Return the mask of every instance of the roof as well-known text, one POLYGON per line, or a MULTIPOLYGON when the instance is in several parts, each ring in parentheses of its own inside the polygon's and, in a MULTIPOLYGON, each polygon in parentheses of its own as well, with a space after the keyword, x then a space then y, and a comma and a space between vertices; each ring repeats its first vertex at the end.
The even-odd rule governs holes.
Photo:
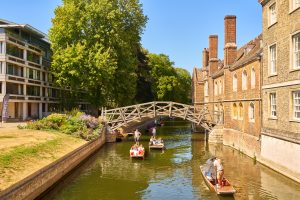
POLYGON ((234 63, 230 66, 230 70, 233 70, 242 66, 250 62, 260 59, 261 55, 261 54, 263 50, 261 46, 262 36, 262 34, 260 34, 260 35, 249 42, 237 50, 237 57, 234 63))
POLYGON ((46 34, 31 26, 27 24, 18 24, 13 22, 7 21, 9 20, 0 19, 0 28, 18 28, 23 29, 33 34, 47 42, 49 42, 49 40, 47 34, 46 34))

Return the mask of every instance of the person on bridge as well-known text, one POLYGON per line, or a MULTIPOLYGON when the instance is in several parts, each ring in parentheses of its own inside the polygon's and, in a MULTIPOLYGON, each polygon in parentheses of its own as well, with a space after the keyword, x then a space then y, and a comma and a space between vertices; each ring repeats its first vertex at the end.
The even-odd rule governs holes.
POLYGON ((139 145, 139 139, 141 135, 141 131, 140 133, 138 129, 136 129, 134 133, 134 139, 137 145, 138 143, 139 145))
POLYGON ((216 171, 218 184, 217 183, 217 188, 220 188, 222 186, 222 182, 224 174, 224 169, 220 158, 216 158, 213 163, 214 166, 216 171))
POLYGON ((155 125, 152 129, 152 135, 155 140, 156 137, 156 129, 155 125))

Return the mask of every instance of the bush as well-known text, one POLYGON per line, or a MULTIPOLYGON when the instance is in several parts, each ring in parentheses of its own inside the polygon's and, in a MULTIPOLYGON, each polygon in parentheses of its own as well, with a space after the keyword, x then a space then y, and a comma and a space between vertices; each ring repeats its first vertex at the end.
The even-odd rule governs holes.
POLYGON ((57 130, 63 133, 73 135, 77 137, 80 137, 86 140, 91 140, 97 138, 101 133, 102 125, 100 124, 98 119, 94 117, 78 111, 73 111, 67 114, 52 114, 40 120, 28 122, 26 126, 21 126, 18 128, 23 128, 39 130, 57 130))

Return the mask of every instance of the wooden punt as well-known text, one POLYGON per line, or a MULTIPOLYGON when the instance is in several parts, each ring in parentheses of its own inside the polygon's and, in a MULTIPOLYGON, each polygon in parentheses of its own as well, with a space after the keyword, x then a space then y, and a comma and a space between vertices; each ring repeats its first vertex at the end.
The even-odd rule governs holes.
POLYGON ((149 141, 149 148, 152 149, 164 149, 164 143, 155 144, 151 144, 149 141))
POLYGON ((142 148, 137 151, 132 150, 134 149, 135 145, 133 145, 130 150, 129 153, 130 153, 130 157, 133 158, 140 158, 144 159, 145 151, 144 147, 139 147, 142 148))
POLYGON ((155 139, 152 141, 151 140, 150 138, 149 145, 149 149, 164 149, 164 143, 162 139, 161 138, 157 139, 159 140, 155 139), (154 141, 159 141, 157 143, 154 141))
POLYGON ((203 169, 203 166, 200 166, 200 170, 203 177, 206 183, 210 190, 215 192, 219 195, 233 195, 236 191, 230 183, 225 177, 223 178, 224 186, 220 187, 222 188, 217 188, 216 183, 215 185, 216 180, 208 180, 208 179, 205 175, 205 173, 203 169))

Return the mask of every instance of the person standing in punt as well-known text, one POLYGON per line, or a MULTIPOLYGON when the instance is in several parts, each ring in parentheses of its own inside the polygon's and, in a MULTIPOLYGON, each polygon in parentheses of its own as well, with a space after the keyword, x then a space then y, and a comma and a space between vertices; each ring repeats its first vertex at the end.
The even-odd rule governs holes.
POLYGON ((140 133, 138 129, 136 129, 134 133, 134 139, 137 145, 138 143, 139 145, 139 140, 141 135, 141 131, 140 133))
POLYGON ((152 135, 154 138, 155 140, 156 138, 156 127, 154 126, 152 130, 152 135))
POLYGON ((214 161, 213 165, 214 165, 216 171, 217 177, 217 182, 218 180, 217 187, 218 188, 220 188, 222 185, 222 181, 224 174, 224 169, 220 158, 216 158, 214 161))

